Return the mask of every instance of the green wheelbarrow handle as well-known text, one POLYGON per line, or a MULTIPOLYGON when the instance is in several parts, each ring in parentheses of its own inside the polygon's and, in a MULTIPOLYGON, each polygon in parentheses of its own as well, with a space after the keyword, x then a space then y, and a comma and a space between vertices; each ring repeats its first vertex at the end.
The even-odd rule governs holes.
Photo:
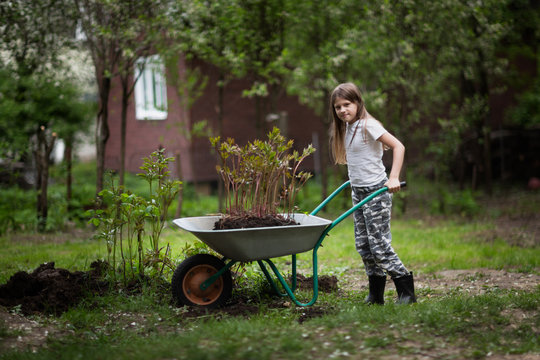
MULTIPOLYGON (((322 240, 327 233, 333 228, 359 208, 361 207, 378 195, 387 191, 388 191, 388 187, 383 187, 374 192, 345 212, 335 220, 329 225, 321 239, 322 240)), ((350 181, 348 181, 343 184, 337 189, 329 196, 315 209, 309 215, 315 215, 346 187, 350 186, 350 181)), ((399 183, 401 188, 406 187, 407 183, 404 181, 399 183)))
MULTIPOLYGON (((292 270, 293 278, 292 285, 289 286, 279 271, 270 259, 265 260, 270 266, 286 293, 282 294, 278 291, 277 286, 271 278, 269 273, 265 267, 262 261, 258 261, 259 264, 269 282, 277 293, 282 296, 288 296, 296 305, 304 307, 313 305, 316 301, 318 297, 318 261, 317 252, 324 239, 330 230, 359 208, 380 194, 388 190, 387 186, 377 190, 355 205, 335 220, 324 230, 314 248, 312 253, 313 271, 313 296, 310 302, 304 303, 299 302, 295 296, 294 292, 296 285, 296 254, 292 254, 292 270)), ((338 188, 317 207, 310 215, 314 215, 318 212, 339 193, 345 188, 350 186, 350 181, 347 181, 338 188)), ((400 184, 401 188, 406 186, 406 182, 401 182, 400 184)))

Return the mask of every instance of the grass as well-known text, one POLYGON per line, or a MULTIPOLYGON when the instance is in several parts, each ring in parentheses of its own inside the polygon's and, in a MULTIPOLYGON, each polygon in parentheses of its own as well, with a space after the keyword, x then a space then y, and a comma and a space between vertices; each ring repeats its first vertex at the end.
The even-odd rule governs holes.
MULTIPOLYGON (((470 269, 482 267, 497 269, 505 267, 529 269, 540 268, 540 252, 537 247, 529 248, 509 245, 501 239, 488 242, 479 240, 474 237, 479 230, 489 228, 490 223, 460 223, 452 221, 443 221, 436 225, 424 226, 417 220, 401 220, 397 219, 392 222, 393 236, 393 246, 406 265, 412 269, 428 273, 445 269, 470 269)), ((91 262, 99 258, 106 258, 107 251, 104 243, 90 239, 90 233, 86 233, 80 238, 72 238, 67 235, 52 234, 19 236, 11 235, 0 237, 0 282, 4 283, 15 271, 30 271, 43 262, 55 261, 56 266, 70 269, 87 270, 91 262)), ((323 241, 323 247, 318 251, 319 266, 322 273, 337 274, 353 266, 357 266, 362 261, 354 248, 353 228, 352 219, 346 219, 331 231, 329 236, 323 241)), ((165 232, 161 244, 170 243, 176 263, 182 261, 184 257, 183 252, 186 245, 200 243, 193 235, 177 228, 168 228, 165 232)), ((310 270, 312 262, 311 251, 298 256, 299 266, 303 269, 310 270)), ((289 260, 288 256, 276 261, 282 264, 289 260)), ((323 215, 332 219, 330 214, 323 215)))
MULTIPOLYGON (((517 267, 528 269, 540 267, 539 249, 511 246, 501 239, 488 242, 476 239, 475 235, 480 230, 490 228, 490 223, 460 223, 452 221, 446 221, 430 226, 422 226, 421 222, 416 220, 394 220, 392 224, 393 246, 406 266, 428 273, 445 269, 470 269, 484 267, 499 269, 506 267, 517 267)), ((318 252, 321 268, 344 269, 361 261, 354 248, 353 227, 352 220, 348 219, 331 231, 329 237, 323 241, 323 248, 318 252)), ((300 261, 308 265, 311 264, 311 254, 307 253, 299 256, 300 261)))
POLYGON ((29 240, 10 237, 0 237, 0 282, 4 284, 12 274, 18 271, 31 271, 37 267, 41 263, 54 261, 56 266, 69 269, 76 269, 87 270, 91 262, 95 260, 106 256, 106 250, 104 244, 85 238, 66 241, 60 243, 46 240, 52 238, 52 236, 43 237, 35 236, 29 240))
MULTIPOLYGON (((539 323, 540 287, 531 292, 494 289, 485 295, 469 296, 457 290, 435 297, 424 297, 416 306, 398 306, 390 303, 382 307, 361 305, 365 293, 321 293, 313 308, 274 307, 264 293, 252 299, 259 310, 248 317, 231 316, 223 313, 190 318, 184 316, 185 309, 172 307, 169 292, 151 287, 138 296, 129 296, 123 293, 112 293, 104 297, 91 298, 57 318, 37 317, 36 321, 63 329, 63 336, 49 340, 47 347, 36 351, 8 352, 0 355, 0 359, 213 359, 224 358, 247 359, 302 359, 308 357, 316 359, 360 357, 374 359, 389 356, 416 358, 430 355, 439 358, 484 358, 491 354, 540 353, 540 344, 535 332, 539 323), (297 322, 303 313, 316 310, 325 311, 324 315, 302 323, 297 322)), ((394 246, 407 266, 414 270, 428 273, 446 269, 473 269, 477 267, 527 269, 538 272, 539 248, 524 248, 508 245, 503 241, 486 242, 473 236, 480 230, 491 225, 482 222, 464 223, 453 221, 442 221, 428 227, 417 220, 396 219, 393 224, 394 246)), ((15 270, 31 270, 42 262, 54 260, 61 267, 84 270, 97 257, 105 257, 105 245, 84 237, 59 243, 43 240, 24 241, 3 237, 0 241, 0 277, 3 283, 15 270)), ((347 220, 332 230, 319 252, 320 273, 339 275, 352 268, 359 268, 360 259, 354 249, 351 220, 347 220)), ((192 235, 178 229, 166 230, 163 241, 171 244, 177 262, 182 260, 182 249, 196 241, 192 235)), ((299 255, 299 267, 311 273, 311 254, 299 255)), ((286 273, 286 257, 275 260, 286 273)), ((312 292, 300 291, 299 299, 309 299, 312 292)), ((256 270, 251 268, 252 278, 256 270)), ((0 336, 8 336, 2 330, 0 336)))
MULTIPOLYGON (((232 296, 241 297, 256 310, 243 316, 233 316, 225 311, 189 316, 187 309, 173 306, 169 289, 150 284, 140 295, 130 295, 121 291, 111 292, 104 296, 88 298, 59 317, 35 316, 30 320, 57 330, 44 346, 1 351, 0 359, 294 359, 361 358, 365 359, 398 358, 408 359, 427 358, 449 359, 501 357, 526 354, 533 357, 540 355, 539 324, 540 286, 527 290, 500 289, 495 285, 479 295, 471 295, 459 288, 449 288, 444 291, 426 288, 418 289, 419 303, 412 306, 396 306, 388 299, 386 306, 363 306, 366 290, 320 293, 315 306, 307 308, 289 306, 268 295, 266 284, 257 266, 247 266, 247 274, 232 296)), ((499 216, 515 214, 524 217, 540 212, 538 195, 515 196, 502 207, 471 206, 469 194, 465 194, 461 203, 458 195, 452 204, 466 216, 401 216, 397 213, 392 223, 393 245, 406 266, 418 274, 435 274, 439 271, 485 268, 539 274, 540 247, 515 245, 500 236, 484 236, 492 231, 499 216), (476 215, 465 213, 473 208, 476 215)), ((74 270, 88 270, 91 261, 108 256, 105 244, 91 239, 91 233, 9 234, 0 236, 0 283, 5 283, 15 271, 31 271, 44 262, 55 261, 56 266, 74 270)), ((353 225, 350 217, 331 231, 318 253, 319 274, 337 276, 340 280, 354 272, 363 285, 366 281, 360 258, 354 248, 353 225)), ((171 244, 173 261, 177 264, 184 260, 186 249, 197 251, 199 241, 189 233, 172 226, 165 231, 160 245, 171 244)), ((210 212, 216 198, 200 197, 187 186, 184 216, 196 216, 210 212)), ((309 276, 312 272, 311 252, 299 254, 299 270, 309 276)), ((16 334, 5 321, 0 320, 0 343, 16 334)), ((283 274, 287 274, 289 257, 274 259, 283 274)), ((339 214, 339 206, 319 215, 334 220, 339 214)), ((300 290, 298 296, 301 301, 311 298, 312 292, 300 290)), ((306 210, 316 205, 307 197, 301 200, 306 210)), ((418 200, 418 192, 411 192, 408 208, 418 200)), ((425 209, 431 209, 440 203, 424 201, 425 209)), ((470 280, 482 281, 481 275, 472 275, 470 280)), ((418 185, 424 197, 428 186, 418 185)), ((309 192, 318 193, 315 185, 309 192)), ((397 209, 403 199, 397 198, 397 209)))
POLYGON ((122 302, 114 297, 101 299, 95 304, 86 304, 63 315, 59 321, 60 325, 72 330, 73 335, 49 343, 48 348, 37 352, 10 353, 2 355, 3 359, 212 359, 303 359, 307 357, 319 359, 357 357, 374 359, 392 355, 407 358, 427 356, 438 358, 483 358, 492 354, 521 354, 529 352, 538 352, 540 344, 534 330, 538 323, 538 310, 540 291, 531 293, 501 292, 476 297, 448 296, 436 301, 423 302, 414 306, 399 306, 391 304, 380 307, 359 306, 357 299, 336 299, 332 296, 322 298, 322 305, 330 309, 329 314, 301 324, 295 321, 303 310, 295 308, 281 309, 262 309, 259 313, 249 318, 207 316, 194 319, 182 318, 182 309, 172 309, 160 300, 149 295, 122 302), (515 326, 515 313, 525 318, 515 326))
MULTIPOLYGON (((502 239, 487 241, 475 238, 476 234, 488 229, 493 225, 489 222, 474 222, 440 221, 434 225, 426 225, 420 220, 395 219, 392 224, 393 246, 406 265, 412 269, 428 273, 445 269, 467 269, 483 267, 498 269, 505 267, 521 268, 528 271, 540 267, 540 253, 537 247, 522 247, 509 245, 502 239)), ((81 235, 57 234, 19 236, 11 234, 0 237, 0 282, 4 283, 15 271, 27 271, 36 268, 40 263, 54 261, 58 267, 83 270, 87 269, 90 263, 98 258, 106 258, 106 245, 91 239, 90 232, 81 235)), ((351 219, 346 219, 331 231, 318 253, 319 265, 323 273, 338 273, 361 261, 355 250, 352 230, 353 226, 351 219)), ((161 244, 169 243, 177 262, 183 261, 183 250, 187 244, 195 244, 200 243, 193 235, 175 227, 166 229, 161 244)), ((307 269, 311 267, 311 251, 298 256, 300 266, 307 269)), ((330 219, 336 218, 331 214, 321 214, 330 219)), ((290 258, 287 257, 277 261, 283 263, 290 258)))

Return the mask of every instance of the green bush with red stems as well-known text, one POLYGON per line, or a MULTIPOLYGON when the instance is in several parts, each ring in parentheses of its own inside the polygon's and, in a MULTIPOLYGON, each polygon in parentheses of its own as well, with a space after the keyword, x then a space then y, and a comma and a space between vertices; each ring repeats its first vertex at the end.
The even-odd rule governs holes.
POLYGON ((230 138, 220 143, 220 137, 210 138, 211 143, 216 149, 221 159, 221 164, 216 167, 217 171, 224 183, 225 194, 225 217, 232 218, 269 218, 267 217, 290 219, 296 208, 295 204, 296 196, 301 188, 312 175, 310 172, 300 171, 300 166, 304 159, 316 151, 310 143, 301 153, 293 149, 293 140, 287 140, 280 132, 279 128, 275 127, 269 132, 267 141, 255 140, 242 147, 235 143, 234 139, 230 138))

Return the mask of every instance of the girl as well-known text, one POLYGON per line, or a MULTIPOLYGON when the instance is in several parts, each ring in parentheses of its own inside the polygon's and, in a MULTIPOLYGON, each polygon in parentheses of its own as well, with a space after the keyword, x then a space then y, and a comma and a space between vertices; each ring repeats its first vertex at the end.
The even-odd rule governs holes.
POLYGON ((395 284, 398 295, 398 303, 416 303, 412 273, 407 270, 391 246, 390 224, 392 200, 391 194, 400 190, 399 174, 403 163, 405 148, 401 142, 383 128, 381 123, 374 118, 367 112, 359 89, 353 83, 345 83, 337 86, 331 94, 330 105, 333 117, 331 136, 331 151, 336 164, 347 164, 349 178, 351 183, 353 205, 358 203, 374 191, 384 186, 388 187, 388 191, 377 196, 354 213, 355 235, 355 245, 362 258, 369 281, 369 294, 364 303, 369 304, 384 304, 384 292, 386 281, 386 272, 390 275, 395 284), (393 161, 390 173, 387 177, 382 159, 384 149, 393 149, 393 161))

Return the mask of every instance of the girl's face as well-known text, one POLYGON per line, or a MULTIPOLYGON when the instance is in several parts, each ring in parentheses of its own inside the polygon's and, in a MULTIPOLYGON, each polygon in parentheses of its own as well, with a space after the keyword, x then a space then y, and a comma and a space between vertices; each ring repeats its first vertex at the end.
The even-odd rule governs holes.
POLYGON ((354 102, 352 102, 343 98, 337 98, 334 104, 334 109, 339 119, 347 123, 352 123, 357 120, 358 105, 354 102))

